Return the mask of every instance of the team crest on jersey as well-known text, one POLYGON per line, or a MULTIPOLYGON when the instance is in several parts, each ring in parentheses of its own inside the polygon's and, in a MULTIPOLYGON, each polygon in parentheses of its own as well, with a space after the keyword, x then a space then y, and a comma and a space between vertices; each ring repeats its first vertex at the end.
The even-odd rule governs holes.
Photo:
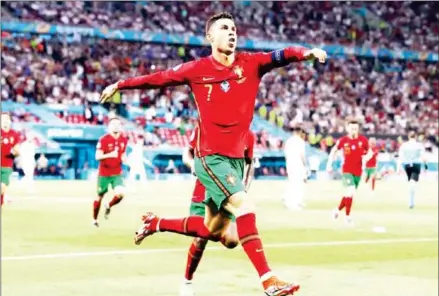
POLYGON ((236 66, 234 69, 234 73, 240 78, 244 77, 243 76, 243 68, 240 66, 236 66))
POLYGON ((224 92, 228 92, 230 89, 230 85, 228 81, 223 81, 220 86, 221 88, 224 92))
POLYGON ((240 66, 236 66, 234 69, 234 73, 238 76, 239 80, 237 80, 238 85, 239 84, 243 83, 246 79, 246 77, 243 77, 243 72, 244 72, 242 67, 240 66))
POLYGON ((232 185, 230 186, 235 186, 236 182, 236 179, 234 175, 232 174, 230 174, 226 176, 226 180, 227 184, 232 185))
POLYGON ((352 150, 355 150, 356 146, 355 148, 355 145, 352 145, 351 149, 352 147, 352 150))

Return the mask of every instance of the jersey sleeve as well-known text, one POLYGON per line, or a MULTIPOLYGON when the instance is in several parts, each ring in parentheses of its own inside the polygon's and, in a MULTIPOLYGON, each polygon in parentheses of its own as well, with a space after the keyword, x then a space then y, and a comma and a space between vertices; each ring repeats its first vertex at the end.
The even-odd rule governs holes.
POLYGON ((307 48, 298 46, 299 47, 287 47, 287 48, 265 53, 264 52, 254 53, 253 56, 254 60, 257 62, 259 70, 259 76, 261 77, 268 72, 276 68, 285 66, 291 63, 305 60, 304 53, 308 50, 307 48))
POLYGON ((369 150, 370 146, 369 147, 369 142, 367 138, 363 136, 363 140, 364 150, 366 154, 369 150))
POLYGON ((337 149, 341 149, 343 146, 344 142, 344 138, 343 137, 339 139, 336 143, 336 145, 337 149))
POLYGON ((193 130, 190 136, 189 143, 189 148, 191 149, 195 149, 196 145, 198 130, 198 126, 196 126, 193 130))
POLYGON ((97 150, 103 150, 104 148, 105 143, 105 139, 104 137, 100 137, 98 141, 96 147, 97 150))
POLYGON ((188 83, 190 74, 193 70, 196 63, 196 61, 192 61, 178 65, 171 69, 166 70, 147 75, 137 77, 129 78, 125 80, 119 81, 117 85, 119 90, 132 89, 151 89, 172 86, 183 85, 188 83))
POLYGON ((245 153, 245 158, 249 159, 253 159, 254 157, 254 153, 255 135, 253 134, 254 133, 250 131, 248 134, 247 139, 247 147, 245 153))

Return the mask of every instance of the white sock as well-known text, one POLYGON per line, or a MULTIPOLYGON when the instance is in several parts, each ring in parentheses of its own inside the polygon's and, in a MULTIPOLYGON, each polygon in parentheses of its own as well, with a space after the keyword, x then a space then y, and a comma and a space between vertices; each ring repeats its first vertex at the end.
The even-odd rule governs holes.
POLYGON ((260 277, 261 281, 262 282, 263 282, 273 276, 274 276, 274 273, 271 271, 266 273, 260 277))

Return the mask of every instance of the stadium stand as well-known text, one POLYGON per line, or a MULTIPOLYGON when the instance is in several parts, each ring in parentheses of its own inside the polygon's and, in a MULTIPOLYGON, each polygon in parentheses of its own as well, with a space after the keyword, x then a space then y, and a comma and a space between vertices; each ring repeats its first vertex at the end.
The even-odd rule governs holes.
MULTIPOLYGON (((150 73, 210 54, 207 48, 173 44, 160 44, 93 38, 76 34, 54 35, 2 31, 2 56, 1 99, 23 105, 38 104, 41 108, 18 109, 13 114, 14 122, 54 122, 58 124, 102 127, 115 112, 128 120, 136 132, 130 131, 132 139, 140 132, 148 147, 184 147, 196 122, 197 113, 188 87, 179 87, 162 90, 136 91, 126 92, 119 97, 120 103, 95 110, 101 90, 110 83, 128 77, 150 73)), ((204 35, 204 20, 200 15, 222 10, 231 11, 237 20, 241 35, 254 40, 288 41, 347 46, 385 47, 389 49, 428 51, 438 51, 436 3, 395 2, 388 6, 375 2, 345 2, 339 5, 329 2, 204 2, 197 4, 190 2, 118 2, 7 2, 2 5, 2 22, 13 20, 75 26, 104 27, 115 29, 133 29, 151 33, 160 32, 187 35, 204 35), (132 11, 138 16, 133 20, 132 11)), ((397 137, 411 127, 422 132, 428 142, 438 145, 439 76, 437 62, 426 59, 411 60, 401 56, 372 58, 359 55, 345 54, 331 57, 324 66, 311 63, 292 65, 264 75, 255 107, 255 117, 252 128, 257 132, 257 148, 265 151, 282 149, 289 127, 297 123, 303 124, 309 132, 309 142, 311 146, 327 152, 344 129, 344 117, 355 116, 362 119, 365 133, 384 136, 378 141, 383 151, 395 151, 402 140, 397 137)), ((276 168, 273 174, 284 174, 283 168, 276 168)))

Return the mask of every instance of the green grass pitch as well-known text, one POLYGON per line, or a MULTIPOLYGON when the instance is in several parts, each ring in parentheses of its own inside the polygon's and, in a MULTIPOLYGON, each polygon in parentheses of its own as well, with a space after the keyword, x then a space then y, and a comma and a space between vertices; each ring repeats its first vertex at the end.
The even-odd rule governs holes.
MULTIPOLYGON (((11 191, 13 202, 2 209, 2 296, 113 296, 126 295, 159 296, 177 296, 184 271, 186 256, 191 238, 165 233, 157 234, 145 240, 141 246, 133 245, 133 234, 140 225, 140 215, 147 211, 154 211, 163 216, 181 216, 187 214, 193 182, 184 181, 149 182, 130 187, 136 192, 128 192, 125 200, 114 208, 110 220, 101 219, 101 228, 94 228, 91 223, 92 201, 95 195, 95 184, 91 182, 36 182, 36 193, 27 194, 19 183, 12 184, 11 191)), ((343 219, 331 220, 331 209, 337 205, 343 189, 339 182, 312 182, 307 185, 306 210, 293 212, 285 209, 280 200, 287 184, 281 181, 254 181, 250 194, 257 204, 258 223, 270 265, 282 279, 298 281, 302 286, 298 296, 438 296, 438 182, 423 181, 420 185, 416 209, 407 209, 406 183, 393 181, 377 183, 377 194, 370 197, 368 189, 363 183, 353 205, 354 227, 345 226, 343 219), (386 233, 377 233, 371 230, 378 226, 385 227, 386 233)), ((197 296, 263 296, 257 275, 241 248, 226 250, 218 244, 210 243, 193 281, 197 296)))

